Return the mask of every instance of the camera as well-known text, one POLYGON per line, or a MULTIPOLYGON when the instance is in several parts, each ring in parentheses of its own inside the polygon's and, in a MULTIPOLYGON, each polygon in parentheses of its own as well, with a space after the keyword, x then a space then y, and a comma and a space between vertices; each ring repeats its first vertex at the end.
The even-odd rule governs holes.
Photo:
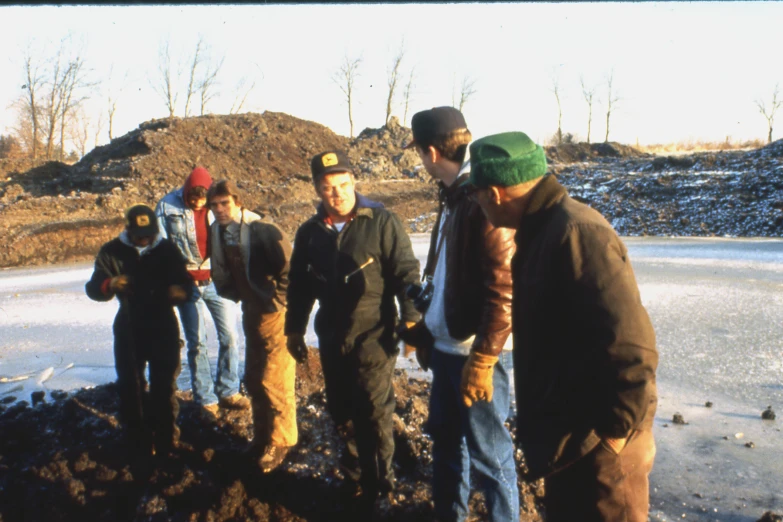
POLYGON ((413 304, 417 311, 423 314, 427 311, 432 299, 434 290, 434 286, 430 280, 425 280, 423 284, 413 283, 408 285, 405 290, 406 297, 413 299, 413 304))

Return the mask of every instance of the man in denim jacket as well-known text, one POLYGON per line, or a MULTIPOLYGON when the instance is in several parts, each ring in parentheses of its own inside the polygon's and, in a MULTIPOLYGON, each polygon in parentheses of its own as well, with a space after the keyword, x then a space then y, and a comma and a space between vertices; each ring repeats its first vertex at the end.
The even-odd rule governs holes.
POLYGON ((208 420, 214 420, 219 406, 235 409, 246 409, 250 407, 249 400, 239 393, 238 358, 236 327, 236 304, 219 296, 211 279, 208 243, 209 227, 215 218, 206 206, 206 195, 213 179, 204 167, 196 167, 187 178, 183 186, 167 194, 157 205, 156 212, 161 235, 170 239, 178 248, 187 261, 187 268, 194 280, 194 294, 189 300, 178 307, 187 345, 187 353, 194 398, 201 406, 204 417, 208 420), (206 320, 207 310, 212 317, 217 331, 219 345, 216 376, 213 384, 206 342, 206 320))

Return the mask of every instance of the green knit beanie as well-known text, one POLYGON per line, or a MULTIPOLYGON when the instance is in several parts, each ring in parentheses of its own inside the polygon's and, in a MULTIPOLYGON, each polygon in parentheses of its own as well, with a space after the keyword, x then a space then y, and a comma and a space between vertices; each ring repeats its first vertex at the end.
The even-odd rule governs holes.
POLYGON ((475 141, 470 146, 470 161, 471 165, 470 182, 478 188, 485 188, 491 185, 504 187, 517 185, 544 176, 547 169, 546 157, 543 148, 535 143, 525 134, 521 132, 508 132, 487 136, 475 141))

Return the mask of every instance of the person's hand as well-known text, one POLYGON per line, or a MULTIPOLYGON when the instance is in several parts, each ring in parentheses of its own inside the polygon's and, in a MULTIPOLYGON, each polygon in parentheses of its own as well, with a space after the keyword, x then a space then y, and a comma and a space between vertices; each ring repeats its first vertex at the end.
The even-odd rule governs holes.
POLYGON ((125 274, 111 278, 109 285, 110 290, 114 293, 118 293, 120 294, 125 293, 129 291, 131 286, 130 278, 125 274))
POLYGON ((170 302, 176 304, 184 302, 187 300, 188 296, 184 288, 180 285, 170 285, 168 288, 168 297, 170 302))
POLYGON ((304 339, 304 334, 289 334, 287 338, 287 349, 294 359, 299 363, 305 363, 308 359, 308 349, 304 339))
POLYGON ((476 352, 472 350, 462 370, 461 385, 461 393, 464 404, 469 408, 475 402, 482 400, 491 401, 493 394, 493 375, 494 367, 499 357, 476 352))

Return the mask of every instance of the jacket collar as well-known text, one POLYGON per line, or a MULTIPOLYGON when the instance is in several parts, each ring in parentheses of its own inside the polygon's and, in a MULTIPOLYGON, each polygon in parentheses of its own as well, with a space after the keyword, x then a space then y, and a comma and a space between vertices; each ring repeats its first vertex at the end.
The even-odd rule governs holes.
POLYGON ((439 188, 439 201, 446 204, 451 207, 455 202, 459 200, 460 196, 464 193, 471 169, 469 143, 465 152, 464 160, 455 181, 451 186, 447 186, 441 181, 438 182, 439 188))
MULTIPOLYGON (((122 230, 119 236, 120 241, 127 246, 132 248, 136 248, 129 236, 127 230, 122 230)), ((162 241, 163 237, 158 233, 145 251, 144 249, 144 253, 151 251, 153 249, 162 241)))
POLYGON ((468 172, 459 175, 459 176, 451 186, 446 186, 443 182, 439 181, 439 200, 441 204, 445 204, 450 207, 455 203, 460 200, 466 189, 469 178, 469 169, 468 172))
POLYGON ((528 231, 537 229, 541 221, 545 216, 545 212, 558 203, 567 196, 567 191, 557 180, 555 176, 551 174, 547 174, 532 190, 530 194, 530 198, 521 219, 520 225, 516 234, 517 241, 530 233, 528 231))

